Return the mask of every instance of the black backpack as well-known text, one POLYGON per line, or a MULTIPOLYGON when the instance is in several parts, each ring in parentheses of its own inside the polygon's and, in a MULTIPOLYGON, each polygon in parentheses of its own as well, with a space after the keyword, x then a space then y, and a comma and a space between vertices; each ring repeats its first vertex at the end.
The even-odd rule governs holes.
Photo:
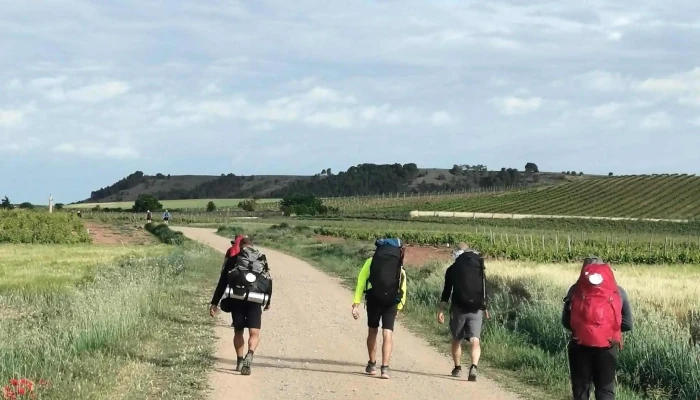
POLYGON ((265 255, 252 247, 245 247, 235 256, 230 258, 227 262, 235 262, 234 267, 228 272, 228 285, 236 295, 253 292, 260 293, 266 293, 270 285, 271 279, 269 268, 265 255))
POLYGON ((371 262, 369 275, 366 286, 372 285, 370 288, 365 290, 366 298, 375 301, 381 305, 387 305, 398 304, 403 296, 401 287, 402 283, 402 267, 401 248, 390 245, 382 245, 377 248, 374 254, 371 262))
POLYGON ((452 267, 452 271, 453 291, 452 302, 461 309, 468 312, 473 312, 482 308, 485 304, 485 295, 486 291, 485 284, 485 267, 484 260, 478 253, 467 251, 460 255, 455 261, 452 267))

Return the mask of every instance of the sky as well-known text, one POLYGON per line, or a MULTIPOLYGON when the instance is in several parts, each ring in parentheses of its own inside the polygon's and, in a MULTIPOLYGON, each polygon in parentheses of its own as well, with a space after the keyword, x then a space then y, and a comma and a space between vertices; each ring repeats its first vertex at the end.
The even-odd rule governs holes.
POLYGON ((492 0, 488 1, 412 0, 295 0, 215 1, 193 0, 45 0, 41 2, 0 0, 0 194, 16 202, 47 203, 49 194, 63 204, 79 200, 139 169, 147 174, 313 174, 329 167, 336 172, 361 163, 415 163, 420 167, 450 167, 454 164, 485 164, 491 169, 513 167, 522 170, 527 162, 535 162, 542 171, 581 171, 599 174, 700 173, 700 57, 700 3, 696 0, 589 0, 492 0))

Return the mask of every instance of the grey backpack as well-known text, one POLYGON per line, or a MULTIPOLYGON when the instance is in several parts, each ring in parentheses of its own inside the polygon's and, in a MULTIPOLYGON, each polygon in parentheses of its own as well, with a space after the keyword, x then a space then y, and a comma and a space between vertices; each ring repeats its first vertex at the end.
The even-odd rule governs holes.
POLYGON ((228 274, 229 287, 237 291, 264 293, 267 291, 271 280, 268 264, 265 255, 252 247, 245 247, 236 255, 237 259, 234 267, 228 274))

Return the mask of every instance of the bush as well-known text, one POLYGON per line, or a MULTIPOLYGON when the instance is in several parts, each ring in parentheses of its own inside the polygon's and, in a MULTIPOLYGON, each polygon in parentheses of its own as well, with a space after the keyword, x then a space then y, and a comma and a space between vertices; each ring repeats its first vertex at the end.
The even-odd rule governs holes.
POLYGON ((131 211, 136 212, 145 212, 149 210, 152 211, 159 211, 163 209, 163 206, 155 196, 151 194, 141 194, 135 201, 131 211))
POLYGON ((151 233, 155 236, 162 242, 166 244, 178 245, 182 245, 185 241, 184 235, 180 232, 174 231, 164 224, 157 225, 152 223, 145 224, 145 229, 151 233))
POLYGON ((239 208, 245 211, 250 212, 255 211, 256 205, 257 205, 255 200, 253 199, 248 199, 238 203, 238 208, 239 208))
POLYGON ((334 213, 340 210, 337 208, 332 208, 324 205, 321 200, 313 195, 308 195, 297 194, 293 195, 287 196, 280 201, 280 210, 287 216, 292 214, 301 215, 312 215, 334 213))
POLYGON ((207 204, 206 209, 207 212, 211 212, 216 211, 216 206, 214 202, 213 201, 209 201, 207 204))

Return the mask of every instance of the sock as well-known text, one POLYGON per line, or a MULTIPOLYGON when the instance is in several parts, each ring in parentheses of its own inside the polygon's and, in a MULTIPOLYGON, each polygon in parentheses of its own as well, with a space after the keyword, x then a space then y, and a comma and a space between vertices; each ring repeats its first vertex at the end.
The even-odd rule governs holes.
POLYGON ((237 357, 237 362, 239 362, 239 363, 243 361, 244 359, 244 357, 237 357))
POLYGON ((461 365, 455 365, 455 368, 460 369, 461 369, 461 365))
POLYGON ((376 360, 374 361, 368 361, 369 364, 374 366, 375 364, 376 366, 376 360))

